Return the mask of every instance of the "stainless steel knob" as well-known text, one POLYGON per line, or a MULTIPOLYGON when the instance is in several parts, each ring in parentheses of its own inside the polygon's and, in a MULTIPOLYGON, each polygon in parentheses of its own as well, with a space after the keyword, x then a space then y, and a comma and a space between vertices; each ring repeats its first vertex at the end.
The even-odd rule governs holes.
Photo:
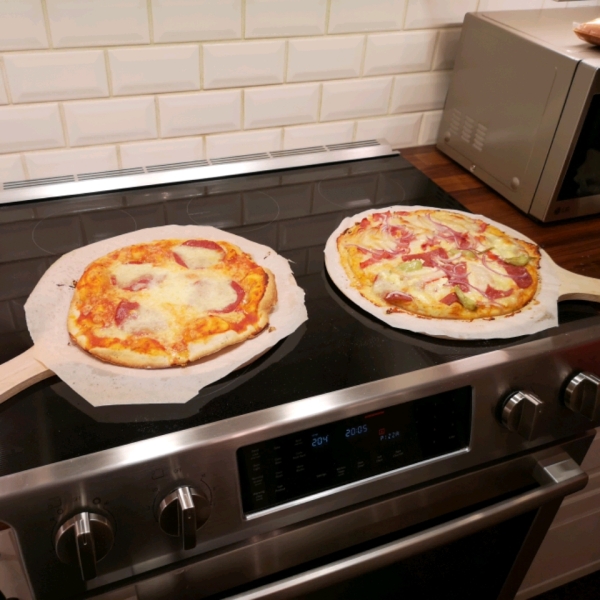
POLYGON ((162 530, 169 535, 182 537, 183 549, 188 550, 196 547, 196 531, 206 522, 210 515, 210 500, 205 494, 190 486, 182 486, 169 494, 161 501, 158 507, 158 521, 162 530))
POLYGON ((519 391, 512 394, 506 399, 501 409, 501 423, 510 430, 517 433, 529 441, 530 441, 540 436, 542 432, 542 421, 541 417, 544 411, 543 403, 538 397, 531 393, 519 391))
POLYGON ((62 524, 57 531, 54 538, 54 543, 57 556, 63 562, 69 564, 79 564, 83 580, 89 580, 96 577, 96 563, 107 555, 114 542, 114 532, 111 522, 105 517, 96 513, 82 512, 72 517, 62 524))
POLYGON ((564 395, 564 402, 566 406, 574 412, 579 413, 591 420, 596 421, 600 419, 600 379, 591 373, 581 372, 572 377, 567 384, 564 395))

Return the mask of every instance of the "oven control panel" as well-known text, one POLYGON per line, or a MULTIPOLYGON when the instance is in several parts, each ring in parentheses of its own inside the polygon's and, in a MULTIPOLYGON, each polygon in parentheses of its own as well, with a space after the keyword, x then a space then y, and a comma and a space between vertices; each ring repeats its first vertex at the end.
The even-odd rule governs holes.
POLYGON ((283 436, 240 448, 237 457, 242 496, 243 510, 247 514, 265 510, 294 500, 468 448, 470 435, 472 387, 467 386, 453 390, 283 436))

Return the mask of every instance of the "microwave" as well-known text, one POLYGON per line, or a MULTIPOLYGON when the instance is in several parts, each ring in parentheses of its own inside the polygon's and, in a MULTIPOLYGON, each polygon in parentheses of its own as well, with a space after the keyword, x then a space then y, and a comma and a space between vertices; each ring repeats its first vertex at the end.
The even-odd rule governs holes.
POLYGON ((543 222, 554 221, 600 213, 600 49, 580 40, 573 31, 574 23, 582 23, 600 17, 600 8, 578 8, 470 13, 465 18, 453 73, 441 120, 437 147, 531 217, 543 222))

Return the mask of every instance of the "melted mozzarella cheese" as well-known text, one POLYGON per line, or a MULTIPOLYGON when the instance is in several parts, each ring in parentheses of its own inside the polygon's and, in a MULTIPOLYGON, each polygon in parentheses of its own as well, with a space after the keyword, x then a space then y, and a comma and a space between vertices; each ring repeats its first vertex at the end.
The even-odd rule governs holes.
POLYGON ((221 278, 214 278, 199 279, 194 286, 193 296, 191 302, 195 308, 202 312, 215 311, 220 311, 234 303, 237 299, 237 293, 233 288, 229 279, 221 278))
POLYGON ((136 282, 143 278, 152 277, 149 286, 155 285, 160 280, 164 278, 169 271, 159 268, 147 263, 142 264, 116 264, 111 270, 111 275, 114 276, 117 286, 124 289, 130 287, 136 282))
POLYGON ((136 314, 126 319, 122 322, 121 327, 125 333, 132 334, 147 334, 152 335, 157 332, 168 330, 169 326, 169 321, 168 316, 161 311, 143 304, 135 311, 136 314))
POLYGON ((222 258, 224 253, 218 250, 194 246, 178 245, 173 250, 183 261, 189 269, 195 269, 211 267, 218 263, 222 258))

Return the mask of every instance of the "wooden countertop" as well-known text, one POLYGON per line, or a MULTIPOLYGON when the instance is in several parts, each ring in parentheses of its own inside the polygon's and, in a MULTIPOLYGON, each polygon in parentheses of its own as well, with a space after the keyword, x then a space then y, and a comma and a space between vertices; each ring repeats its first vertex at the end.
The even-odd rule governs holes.
POLYGON ((540 245, 560 266, 583 275, 600 278, 600 215, 586 217, 548 224, 542 224, 529 217, 459 165, 431 145, 400 150, 401 155, 472 212, 481 214, 519 231, 540 245))

